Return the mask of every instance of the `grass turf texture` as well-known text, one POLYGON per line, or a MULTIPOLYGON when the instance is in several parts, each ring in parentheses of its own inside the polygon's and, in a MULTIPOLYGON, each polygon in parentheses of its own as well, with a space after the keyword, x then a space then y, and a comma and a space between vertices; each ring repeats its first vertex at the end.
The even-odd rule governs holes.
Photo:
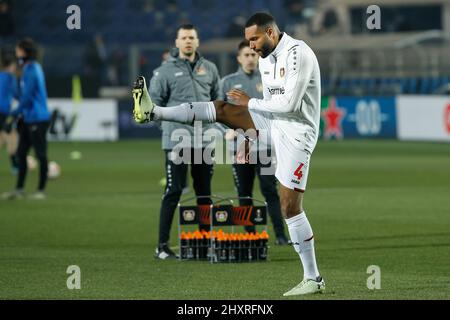
MULTIPOLYGON (((274 246, 271 238, 270 261, 265 263, 211 265, 205 262, 158 261, 153 256, 157 238, 159 207, 163 188, 158 183, 163 175, 163 157, 159 141, 108 143, 50 143, 50 157, 62 166, 62 178, 48 182, 48 200, 40 202, 30 200, 0 201, 0 299, 285 299, 281 295, 301 280, 302 271, 298 257, 292 248, 274 246), (67 290, 68 265, 78 265, 81 269, 81 290, 67 290), (79 161, 70 160, 70 152, 75 149, 80 150, 84 157, 79 161)), ((327 284, 327 292, 321 295, 289 298, 296 299, 449 299, 450 229, 450 144, 406 143, 391 141, 345 141, 341 142, 320 142, 313 156, 305 202, 307 214, 315 232, 318 264, 327 284), (381 290, 367 290, 367 267, 376 264, 381 267, 381 290)), ((230 166, 217 165, 212 185, 214 193, 226 196, 235 196, 230 166)), ((6 154, 1 152, 0 191, 9 190, 16 180, 9 173, 6 154)), ((37 181, 37 171, 32 171, 27 182, 27 191, 33 191, 37 181)), ((177 244, 177 231, 175 221, 172 230, 172 246, 177 244)), ((254 196, 262 199, 258 190, 254 196)))

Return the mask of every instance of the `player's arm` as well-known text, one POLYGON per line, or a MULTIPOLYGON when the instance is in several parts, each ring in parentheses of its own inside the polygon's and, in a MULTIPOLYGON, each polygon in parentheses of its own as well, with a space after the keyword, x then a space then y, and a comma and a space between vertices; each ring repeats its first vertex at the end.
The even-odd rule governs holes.
POLYGON ((18 107, 10 114, 15 117, 23 113, 26 108, 30 108, 32 105, 33 97, 33 93, 35 88, 37 84, 37 80, 35 70, 31 69, 23 74, 23 79, 24 85, 20 94, 18 107))
MULTIPOLYGON (((227 98, 226 93, 229 91, 230 87, 230 82, 226 79, 228 79, 228 77, 224 77, 219 83, 220 90, 219 91, 219 95, 218 99, 222 101, 227 102, 227 98)), ((217 122, 216 126, 225 136, 225 140, 233 140, 235 136, 235 131, 233 130, 221 123, 217 122)))
POLYGON ((19 83, 15 75, 11 79, 11 90, 13 99, 19 100, 19 83))
POLYGON ((314 62, 314 57, 311 52, 297 50, 290 53, 287 58, 287 64, 285 94, 275 95, 269 100, 249 98, 242 97, 242 93, 234 90, 228 93, 229 97, 239 100, 239 104, 247 105, 249 109, 253 109, 267 112, 282 113, 293 112, 298 102, 304 95, 309 84, 313 70, 314 62))
MULTIPOLYGON (((15 76, 14 75, 11 79, 10 86, 8 90, 11 92, 11 98, 8 102, 9 106, 8 106, 10 109, 13 99, 19 99, 18 94, 18 84, 17 80, 15 76)), ((12 129, 13 124, 15 120, 15 118, 12 114, 12 113, 9 108, 9 114, 4 123, 4 125, 2 129, 7 133, 10 133, 12 129)))

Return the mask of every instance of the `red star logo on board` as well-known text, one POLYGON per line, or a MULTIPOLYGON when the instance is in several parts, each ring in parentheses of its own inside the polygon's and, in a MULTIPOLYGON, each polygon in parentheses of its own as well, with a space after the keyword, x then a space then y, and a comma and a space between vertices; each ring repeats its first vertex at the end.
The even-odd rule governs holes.
POLYGON ((449 133, 450 135, 450 104, 448 104, 446 108, 445 115, 444 114, 444 118, 445 126, 448 134, 449 133))
POLYGON ((324 123, 324 138, 329 139, 333 136, 341 140, 343 137, 342 121, 345 115, 345 111, 343 108, 339 108, 336 103, 336 98, 330 98, 328 107, 324 110, 322 112, 324 123))

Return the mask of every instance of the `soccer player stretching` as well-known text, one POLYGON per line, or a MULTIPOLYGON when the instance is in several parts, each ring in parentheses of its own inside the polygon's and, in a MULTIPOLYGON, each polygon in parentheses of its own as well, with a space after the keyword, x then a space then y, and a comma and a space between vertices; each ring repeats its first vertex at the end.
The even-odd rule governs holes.
POLYGON ((223 101, 185 103, 171 108, 161 108, 153 104, 149 96, 144 77, 139 77, 133 90, 134 106, 134 119, 139 123, 161 120, 192 124, 194 120, 209 123, 220 122, 233 129, 265 131, 270 133, 277 160, 276 176, 281 185, 280 190, 281 206, 293 245, 301 260, 304 272, 303 279, 297 286, 283 294, 287 296, 324 292, 325 284, 319 273, 315 257, 313 232, 303 208, 303 199, 306 186, 311 156, 318 139, 320 115, 320 71, 317 59, 313 51, 302 41, 294 39, 287 34, 280 31, 273 17, 265 13, 256 13, 247 22, 245 28, 245 38, 250 42, 250 47, 260 55, 259 66, 263 85, 264 99, 249 98, 245 92, 234 88, 228 92, 228 97, 240 106, 229 104, 223 101))

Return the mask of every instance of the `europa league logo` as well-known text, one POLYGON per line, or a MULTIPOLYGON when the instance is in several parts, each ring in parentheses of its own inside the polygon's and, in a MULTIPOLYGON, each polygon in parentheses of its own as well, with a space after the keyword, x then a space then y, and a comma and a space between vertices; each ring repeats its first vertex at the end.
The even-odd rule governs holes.
POLYGON ((256 212, 256 216, 254 220, 255 222, 259 222, 263 221, 263 219, 261 209, 257 209, 256 212))

